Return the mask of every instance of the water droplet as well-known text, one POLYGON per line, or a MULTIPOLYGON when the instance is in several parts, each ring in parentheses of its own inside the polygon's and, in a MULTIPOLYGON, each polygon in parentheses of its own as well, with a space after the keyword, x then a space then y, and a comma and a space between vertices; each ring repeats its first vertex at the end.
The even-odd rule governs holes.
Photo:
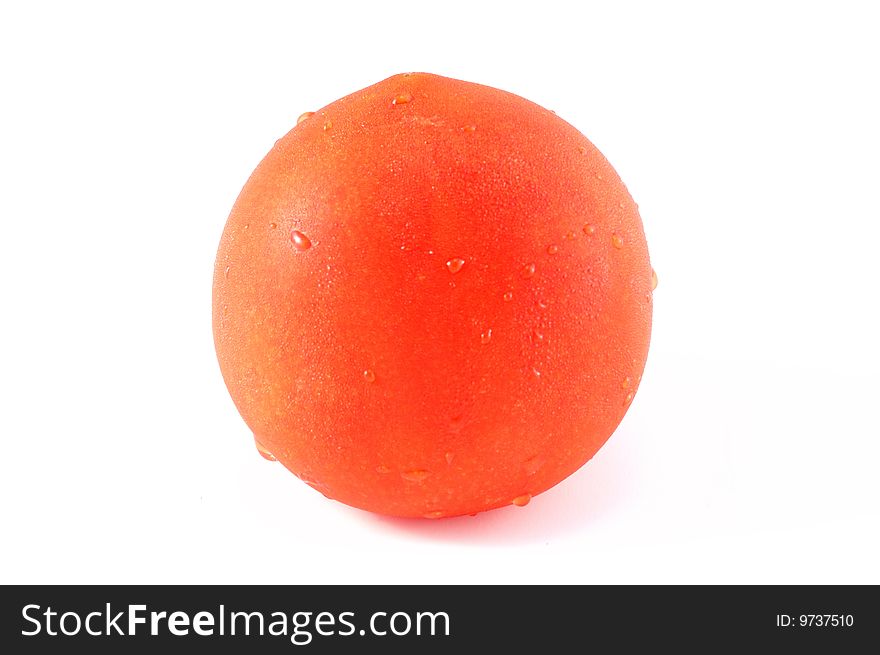
POLYGON ((573 240, 576 238, 576 234, 572 231, 568 231, 563 237, 564 240, 573 240))
POLYGON ((306 120, 313 115, 314 115, 314 112, 308 111, 303 113, 297 118, 297 119, 296 123, 299 124, 306 120))
POLYGON ((587 150, 585 146, 580 146, 579 145, 578 150, 580 154, 585 154, 587 150))
POLYGON ((593 225, 589 224, 585 224, 583 227, 583 231, 585 235, 590 236, 594 234, 595 232, 595 228, 593 225))
POLYGON ((249 228, 249 224, 245 224, 243 227, 244 230, 248 230, 249 228))
POLYGON ((538 343, 543 342, 544 338, 544 334, 536 328, 533 328, 531 334, 531 338, 534 343, 538 343))
POLYGON ((492 329, 490 328, 481 334, 480 338, 481 344, 486 345, 491 341, 492 335, 492 329))
POLYGON ((423 515, 424 518, 429 519, 438 519, 444 517, 444 511, 432 511, 434 512, 429 512, 423 515))
POLYGON ((326 497, 332 499, 331 494, 329 496, 328 485, 315 479, 307 474, 300 474, 296 476, 306 484, 326 497))
POLYGON ((258 452, 263 458, 269 461, 277 461, 277 458, 258 441, 255 436, 255 445, 258 452))
POLYGON ((544 300, 540 299, 537 300, 537 304, 541 309, 545 309, 549 306, 548 305, 544 300))
POLYGON ((323 129, 324 131, 328 131, 333 128, 333 124, 331 120, 327 120, 323 125, 323 129))
POLYGON ((634 394, 631 392, 629 392, 626 397, 624 403, 626 405, 630 404, 634 398, 634 394))
POLYGON ((363 371, 363 376, 365 380, 366 381, 371 383, 375 381, 376 377, 374 371, 371 370, 371 369, 367 369, 363 371))
POLYGON ((602 175, 602 174, 597 172, 595 175, 597 179, 601 181, 602 180, 604 179, 602 175))
POLYGON ((470 125, 465 125, 462 129, 463 131, 468 133, 472 133, 476 131, 476 125, 468 124, 470 125))
POLYGON ((533 475, 543 466, 546 460, 542 455, 537 455, 527 460, 523 463, 523 468, 526 475, 529 476, 533 475))
POLYGON ((291 231, 291 239, 296 249, 302 251, 308 250, 312 246, 310 239, 304 234, 297 230, 291 231))
POLYGON ((536 269, 535 263, 531 263, 524 266, 522 270, 522 278, 528 278, 532 277, 535 273, 536 269))
POLYGON ((656 272, 653 268, 652 270, 651 283, 651 287, 652 291, 656 289, 658 285, 658 277, 656 272))
POLYGON ((277 223, 273 222, 272 221, 269 225, 270 229, 274 229, 273 230, 277 228, 277 223))
POLYGON ((531 495, 526 493, 521 495, 514 498, 511 502, 514 506, 520 507, 524 507, 529 503, 531 499, 531 495))
POLYGON ((376 467, 376 471, 381 474, 387 474, 391 472, 391 470, 388 466, 380 464, 376 467))
POLYGON ((404 91, 395 96, 392 102, 393 105, 397 105, 404 104, 408 103, 412 101, 412 95, 408 92, 404 91))
POLYGON ((612 245, 617 249, 621 249, 624 243, 622 237, 614 233, 611 238, 612 245))
POLYGON ((412 482, 421 483, 431 475, 430 471, 418 469, 414 470, 405 471, 401 473, 401 477, 405 480, 412 482))
POLYGON ((628 389, 631 384, 631 378, 627 376, 628 377, 625 377, 621 384, 621 388, 624 389, 628 389))
POLYGON ((328 500, 335 500, 333 496, 326 490, 326 486, 322 485, 317 485, 311 484, 310 487, 319 492, 328 500))
POLYGON ((224 278, 227 279, 228 279, 231 267, 227 265, 224 271, 224 278))
POLYGON ((454 258, 446 261, 446 266, 450 273, 454 274, 460 271, 465 264, 465 260, 458 258, 454 258))
POLYGON ((547 247, 547 253, 551 255, 556 254, 558 251, 558 246, 554 244, 552 244, 547 247))
POLYGON ((503 296, 503 300, 506 302, 510 302, 513 298, 513 293, 510 291, 506 292, 505 292, 503 296))
POLYGON ((533 374, 537 377, 539 377, 541 376, 541 372, 536 368, 533 367, 532 370, 533 374))
POLYGON ((450 452, 446 452, 445 454, 445 458, 447 462, 448 465, 451 465, 453 460, 454 460, 454 453, 450 452))

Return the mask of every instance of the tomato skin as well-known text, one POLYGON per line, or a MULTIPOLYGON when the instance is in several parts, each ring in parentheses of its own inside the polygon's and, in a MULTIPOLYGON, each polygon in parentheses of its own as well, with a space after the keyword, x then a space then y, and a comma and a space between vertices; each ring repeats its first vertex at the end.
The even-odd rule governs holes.
POLYGON ((648 352, 652 305, 652 272, 638 208, 612 167, 585 137, 555 114, 515 95, 481 85, 420 73, 395 76, 345 97, 306 117, 276 144, 250 177, 233 208, 220 243, 214 275, 213 321, 218 360, 231 397, 261 446, 307 483, 333 499, 374 512, 402 516, 453 516, 518 504, 558 483, 590 459, 619 424, 637 389, 648 352))

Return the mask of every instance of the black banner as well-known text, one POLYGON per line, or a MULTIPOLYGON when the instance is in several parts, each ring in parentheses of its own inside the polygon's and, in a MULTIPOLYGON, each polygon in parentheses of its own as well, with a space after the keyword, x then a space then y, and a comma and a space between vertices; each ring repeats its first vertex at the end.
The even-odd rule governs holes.
POLYGON ((2 652, 68 652, 119 653, 131 648, 159 649, 168 654, 229 645, 245 652, 336 653, 380 651, 384 653, 444 653, 490 645, 493 652, 588 652, 609 644, 625 653, 647 645, 691 651, 712 652, 717 646, 767 649, 814 647, 839 652, 877 642, 880 607, 875 587, 803 586, 772 587, 508 586, 504 587, 328 586, 220 586, 176 587, 150 586, 23 586, 2 588, 2 652))

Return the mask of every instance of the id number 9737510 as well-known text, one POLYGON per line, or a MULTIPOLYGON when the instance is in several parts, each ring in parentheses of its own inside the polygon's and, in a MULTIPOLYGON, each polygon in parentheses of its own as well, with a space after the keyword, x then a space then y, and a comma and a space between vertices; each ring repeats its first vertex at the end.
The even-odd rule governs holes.
POLYGON ((783 614, 776 614, 776 623, 777 627, 801 627, 824 628, 847 628, 854 626, 854 617, 850 614, 801 614, 797 615, 783 614))

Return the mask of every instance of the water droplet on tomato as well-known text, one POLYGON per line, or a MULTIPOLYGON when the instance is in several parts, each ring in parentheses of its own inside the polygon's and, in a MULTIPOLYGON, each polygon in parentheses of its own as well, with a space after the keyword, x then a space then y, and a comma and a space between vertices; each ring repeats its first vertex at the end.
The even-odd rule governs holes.
POLYGON ((490 328, 481 334, 480 338, 481 344, 486 345, 491 341, 492 335, 492 329, 490 328))
POLYGON ((622 237, 617 234, 613 234, 611 238, 612 244, 616 249, 621 249, 624 243, 622 237))
POLYGON ((323 495, 326 498, 330 500, 334 500, 333 496, 329 492, 327 489, 327 486, 322 483, 312 482, 306 482, 306 484, 323 495))
POLYGON ((454 274, 460 271, 465 264, 465 260, 458 258, 454 258, 446 261, 446 266, 450 273, 454 274))
POLYGON ((429 512, 423 515, 424 518, 429 519, 436 519, 443 518, 444 514, 444 512, 440 511, 432 511, 434 512, 429 512))
POLYGON ((514 506, 523 507, 529 503, 531 499, 531 494, 522 494, 522 495, 515 497, 511 502, 514 506))
POLYGON ((632 401, 635 395, 631 392, 627 394, 627 395, 624 402, 625 405, 629 405, 632 401))
POLYGON ((453 460, 454 460, 454 453, 450 452, 446 452, 445 454, 445 458, 447 462, 448 465, 451 465, 453 460))
POLYGON ((522 270, 522 277, 526 278, 530 278, 535 275, 536 267, 534 263, 531 263, 524 266, 522 270))
POLYGON ((625 377, 621 384, 621 389, 626 389, 630 387, 631 383, 631 378, 627 376, 628 377, 625 377))
POLYGON ((296 123, 299 124, 306 120, 313 115, 314 115, 314 112, 308 111, 303 113, 297 118, 297 119, 296 123))
POLYGON ((328 131, 333 128, 333 124, 331 120, 327 120, 323 125, 323 129, 324 131, 328 131))
POLYGON ((321 482, 307 474, 299 474, 298 477, 305 483, 312 488, 321 493, 326 497, 332 499, 329 493, 327 484, 321 482))
POLYGON ((503 300, 506 302, 510 302, 513 298, 513 293, 510 291, 503 293, 503 300))
POLYGON ((291 240, 294 246, 297 250, 304 251, 309 249, 312 244, 309 238, 304 234, 297 230, 291 231, 291 240))
POLYGON ((277 223, 273 222, 272 221, 269 225, 270 229, 274 229, 273 230, 277 228, 277 223))
POLYGON ((371 383, 375 381, 376 377, 374 371, 370 369, 363 370, 363 376, 366 381, 371 383))
POLYGON ((224 278, 227 279, 228 279, 230 270, 231 267, 227 265, 224 271, 224 278))
POLYGON ((595 228, 593 225, 589 224, 585 224, 583 227, 583 231, 585 235, 590 236, 594 234, 595 232, 595 228))
POLYGON ((552 255, 557 253, 558 251, 558 246, 554 244, 552 244, 547 247, 547 253, 552 255))
POLYGON ((277 461, 277 458, 258 441, 255 436, 254 440, 256 448, 259 454, 265 459, 269 461, 277 461))
POLYGON ((537 328, 533 328, 531 334, 531 338, 534 343, 538 343, 543 342, 544 338, 544 334, 537 328))
POLYGON ((412 95, 408 92, 405 91, 400 93, 393 98, 392 103, 394 105, 406 104, 412 101, 412 95))
POLYGON ((658 285, 658 277, 656 272, 653 268, 652 270, 651 281, 651 287, 652 291, 656 289, 658 285))
POLYGON ((476 128, 476 125, 468 124, 470 125, 465 125, 462 129, 464 132, 471 133, 475 132, 476 128))
POLYGON ((430 471, 419 469, 401 472, 401 476, 403 479, 411 482, 420 483, 427 479, 431 475, 430 471))

